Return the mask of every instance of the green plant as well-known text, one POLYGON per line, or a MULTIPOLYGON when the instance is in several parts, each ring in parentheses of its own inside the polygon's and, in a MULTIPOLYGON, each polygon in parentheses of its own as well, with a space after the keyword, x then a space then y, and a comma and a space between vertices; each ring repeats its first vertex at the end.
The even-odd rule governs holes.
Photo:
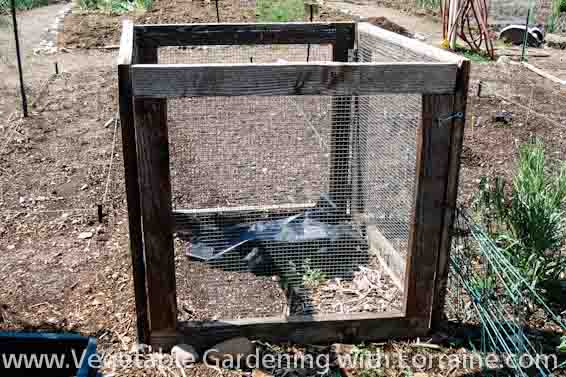
MULTIPOLYGON (((48 0, 16 0, 15 5, 17 10, 27 10, 39 7, 48 5, 48 0)), ((0 0, 0 13, 8 13, 11 7, 10 0, 0 0)))
POLYGON ((310 264, 310 259, 305 259, 303 266, 303 273, 302 280, 305 287, 310 288, 315 288, 319 286, 327 279, 325 273, 318 269, 313 269, 310 264))
POLYGON ((562 336, 560 339, 560 343, 558 347, 557 345, 557 352, 562 353, 566 353, 566 336, 562 336))
POLYGON ((465 47, 457 46, 455 49, 456 52, 459 53, 471 61, 477 63, 486 63, 491 61, 491 58, 487 55, 482 52, 477 52, 465 47))
POLYGON ((540 288, 559 280, 566 269, 565 259, 560 251, 565 236, 564 217, 566 213, 564 209, 566 198, 566 164, 562 163, 556 174, 552 173, 547 163, 542 142, 535 140, 520 147, 519 152, 518 168, 512 183, 510 190, 506 190, 502 178, 496 178, 490 183, 484 177, 480 182, 480 188, 474 207, 492 235, 507 254, 514 266, 521 270, 533 288, 540 288))
POLYGON ((153 0, 79 0, 79 6, 84 9, 91 10, 102 10, 118 14, 136 10, 146 10, 150 9, 153 4, 153 0))
POLYGON ((257 0, 256 5, 256 13, 258 21, 271 22, 277 22, 298 21, 304 19, 304 4, 303 0, 257 0))
POLYGON ((416 0, 416 5, 421 8, 426 8, 436 10, 440 9, 440 0, 416 0))
POLYGON ((363 369, 358 372, 357 376, 360 377, 381 377, 386 376, 386 374, 384 368, 371 368, 369 369, 363 369))

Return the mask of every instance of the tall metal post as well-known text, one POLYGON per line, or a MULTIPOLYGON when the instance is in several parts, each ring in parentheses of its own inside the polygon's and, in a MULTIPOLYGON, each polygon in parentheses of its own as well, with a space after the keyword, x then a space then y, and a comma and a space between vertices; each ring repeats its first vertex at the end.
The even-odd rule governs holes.
POLYGON ((14 30, 14 34, 16 49, 17 61, 19 76, 22 106, 23 116, 26 117, 28 116, 28 112, 26 95, 25 90, 23 78, 20 49, 17 24, 16 13, 15 0, 11 0, 11 9, 13 26, 14 30))

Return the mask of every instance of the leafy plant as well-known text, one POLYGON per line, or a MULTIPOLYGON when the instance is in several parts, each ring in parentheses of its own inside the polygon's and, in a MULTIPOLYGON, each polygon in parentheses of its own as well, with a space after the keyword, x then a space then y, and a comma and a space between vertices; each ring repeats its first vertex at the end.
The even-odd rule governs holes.
POLYGON ((491 58, 487 55, 481 52, 477 52, 465 47, 457 46, 455 49, 456 52, 459 53, 471 61, 477 63, 486 63, 491 61, 491 58))
MULTIPOLYGON (((27 10, 39 7, 48 5, 48 0, 15 0, 15 6, 17 10, 27 10)), ((10 0, 0 0, 0 13, 8 13, 11 8, 10 0)))
POLYGON ((562 353, 566 353, 566 336, 562 336, 560 340, 560 344, 557 348, 557 352, 562 353))
POLYGON ((327 278, 325 273, 318 269, 313 269, 310 264, 311 263, 310 259, 305 259, 303 266, 303 270, 304 270, 302 278, 303 283, 305 287, 310 288, 315 288, 321 285, 327 278))
POLYGON ((303 0, 257 0, 256 5, 256 13, 258 21, 271 22, 277 22, 298 21, 304 19, 304 4, 303 0))
POLYGON ((506 190, 502 179, 498 176, 490 182, 485 178, 481 179, 479 192, 476 198, 475 209, 498 243, 503 247, 512 263, 521 271, 534 289, 559 280, 566 269, 565 258, 559 253, 565 236, 564 222, 566 194, 566 164, 562 164, 557 174, 552 174, 548 166, 542 142, 535 140, 520 147, 519 154, 518 169, 512 183, 510 190, 506 190))
POLYGON ((107 11, 113 13, 124 13, 136 10, 146 10, 150 9, 153 4, 153 0, 79 0, 79 6, 84 9, 93 10, 102 10, 107 11))

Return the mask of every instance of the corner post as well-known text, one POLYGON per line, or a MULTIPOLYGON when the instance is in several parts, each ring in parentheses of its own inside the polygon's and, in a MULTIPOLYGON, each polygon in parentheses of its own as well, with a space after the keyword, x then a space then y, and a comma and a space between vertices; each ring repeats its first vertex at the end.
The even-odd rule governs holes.
POLYGON ((120 120, 124 166, 126 194, 128 213, 129 239, 132 264, 136 314, 137 336, 139 344, 149 344, 149 326, 147 308, 147 302, 145 278, 145 268, 143 250, 143 242, 141 224, 141 209, 138 176, 136 142, 135 136, 131 73, 130 67, 133 62, 134 38, 132 21, 126 20, 123 24, 118 61, 119 105, 120 120))
POLYGON ((432 328, 438 328, 443 316, 449 271, 450 263, 450 254, 452 242, 452 232, 456 211, 462 148, 464 139, 466 106, 469 84, 469 77, 471 65, 470 60, 463 60, 458 70, 456 85, 456 92, 454 96, 454 112, 463 114, 462 118, 458 117, 454 117, 450 125, 452 130, 446 194, 445 205, 444 221, 438 260, 432 314, 432 328))
MULTIPOLYGON (((154 348, 167 347, 171 345, 162 343, 162 339, 170 338, 176 334, 177 316, 176 289, 173 231, 172 196, 170 173, 169 146, 167 120, 167 99, 145 98, 134 98, 135 132, 138 155, 138 166, 141 201, 147 295, 150 336, 150 343, 154 348)), ((140 63, 147 64, 156 64, 158 60, 158 47, 138 47, 136 52, 140 63)))
POLYGON ((441 311, 439 297, 444 295, 442 291, 447 277, 449 264, 449 230, 452 224, 457 192, 457 179, 463 135, 464 119, 456 113, 462 113, 465 118, 465 107, 469 62, 463 60, 461 64, 454 94, 438 95, 423 94, 422 99, 422 123, 418 131, 416 192, 415 209, 410 236, 410 252, 407 259, 407 269, 405 294, 406 304, 406 313, 407 317, 426 319, 431 325, 433 317, 437 317, 441 311))

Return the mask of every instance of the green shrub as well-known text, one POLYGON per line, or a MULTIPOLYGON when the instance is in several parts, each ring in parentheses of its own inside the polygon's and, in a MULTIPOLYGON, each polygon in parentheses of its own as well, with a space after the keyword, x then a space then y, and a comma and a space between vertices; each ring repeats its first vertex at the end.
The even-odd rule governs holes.
POLYGON ((304 16, 304 0, 257 0, 256 5, 256 14, 258 21, 269 22, 276 22, 299 21, 303 20, 304 16))
POLYGON ((139 10, 146 10, 150 9, 153 4, 153 0, 79 0, 79 5, 82 9, 93 10, 102 10, 107 11, 113 13, 125 13, 130 11, 139 10))
MULTIPOLYGON (((48 5, 48 0, 16 0, 15 3, 16 9, 21 10, 28 10, 34 8, 43 6, 48 5)), ((10 0, 0 0, 0 13, 8 13, 11 8, 11 4, 10 0)))
POLYGON ((476 198, 475 209, 494 237, 507 253, 511 262, 521 270, 533 288, 540 287, 559 280, 566 269, 565 259, 560 250, 565 237, 565 232, 566 170, 566 164, 562 163, 556 174, 552 174, 546 159, 543 145, 539 140, 520 146, 518 168, 510 189, 506 190, 503 180, 497 176, 489 182, 485 177, 481 180, 479 193, 476 198))

